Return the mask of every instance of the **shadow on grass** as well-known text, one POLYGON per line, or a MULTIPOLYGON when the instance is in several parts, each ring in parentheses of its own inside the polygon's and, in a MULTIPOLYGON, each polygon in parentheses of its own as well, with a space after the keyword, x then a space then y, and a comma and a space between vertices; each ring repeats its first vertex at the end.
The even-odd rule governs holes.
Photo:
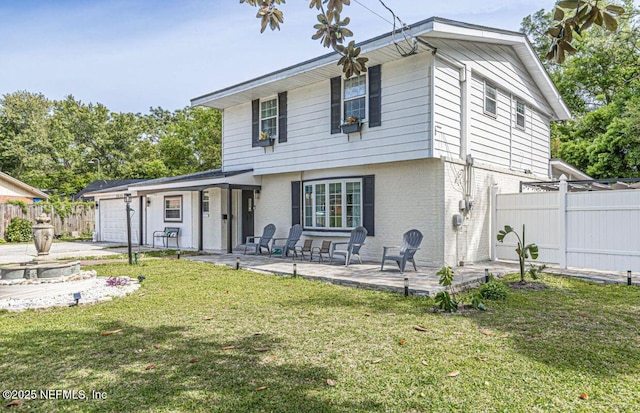
POLYGON ((567 287, 550 289, 542 291, 522 291, 510 290, 510 297, 507 306, 487 302, 492 309, 487 313, 473 313, 468 317, 477 323, 479 328, 510 333, 506 343, 523 355, 537 362, 541 362, 560 370, 573 371, 603 377, 629 374, 640 369, 640 316, 640 288, 595 284, 570 280, 567 287))
POLYGON ((89 396, 93 390, 107 393, 107 400, 25 400, 22 406, 32 411, 237 411, 343 412, 375 410, 378 406, 372 402, 356 403, 332 400, 331 389, 325 382, 332 374, 324 368, 308 364, 293 364, 270 355, 269 349, 283 344, 270 335, 248 335, 231 343, 190 336, 188 329, 169 326, 142 328, 118 322, 96 325, 84 330, 41 330, 18 334, 4 333, 0 343, 2 358, 0 377, 6 388, 25 389, 68 389, 84 390, 89 396), (123 329, 118 333, 102 336, 100 331, 123 329), (231 344, 234 348, 222 349, 231 344))

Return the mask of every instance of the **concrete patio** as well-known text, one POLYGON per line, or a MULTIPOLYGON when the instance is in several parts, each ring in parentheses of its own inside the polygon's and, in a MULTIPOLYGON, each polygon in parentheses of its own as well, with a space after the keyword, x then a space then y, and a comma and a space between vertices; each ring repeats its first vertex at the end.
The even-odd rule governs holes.
MULTIPOLYGON (((433 296, 444 289, 438 282, 439 278, 436 274, 440 267, 432 267, 418 266, 418 272, 408 268, 403 275, 392 261, 385 263, 384 271, 380 271, 380 263, 366 262, 362 264, 352 264, 347 268, 339 261, 330 265, 328 261, 322 262, 278 257, 270 258, 264 255, 244 255, 237 250, 233 255, 222 252, 213 252, 208 255, 190 256, 185 258, 191 260, 211 263, 235 268, 238 257, 241 269, 289 276, 293 276, 293 266, 295 262, 297 275, 305 279, 321 281, 345 286, 398 293, 404 293, 404 276, 409 278, 409 291, 411 295, 433 296)), ((454 288, 459 291, 476 287, 485 282, 485 268, 496 277, 519 272, 518 263, 499 261, 487 261, 454 268, 454 288)), ((562 269, 552 266, 545 268, 546 273, 605 283, 626 283, 627 273, 584 270, 586 269, 562 269)), ((640 278, 637 273, 633 285, 640 285, 640 278)))

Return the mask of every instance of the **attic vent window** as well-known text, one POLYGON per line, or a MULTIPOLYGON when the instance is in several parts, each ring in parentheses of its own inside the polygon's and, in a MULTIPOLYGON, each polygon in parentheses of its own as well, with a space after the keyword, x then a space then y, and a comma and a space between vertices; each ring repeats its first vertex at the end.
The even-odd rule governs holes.
POLYGON ((497 117, 497 91, 495 87, 485 82, 484 93, 484 113, 493 117, 497 117))

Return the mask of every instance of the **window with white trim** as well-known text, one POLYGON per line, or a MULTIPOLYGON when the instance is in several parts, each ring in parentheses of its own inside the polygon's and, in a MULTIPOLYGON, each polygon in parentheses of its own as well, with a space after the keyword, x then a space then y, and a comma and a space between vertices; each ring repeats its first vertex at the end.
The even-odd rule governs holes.
POLYGON ((516 100, 516 117, 515 119, 516 127, 520 129, 525 129, 526 119, 526 109, 525 104, 524 102, 520 100, 516 100))
POLYGON ((164 196, 164 222, 182 222, 182 196, 164 196))
POLYGON ((311 229, 338 229, 349 230, 362 225, 362 179, 348 178, 350 179, 340 179, 308 182, 304 183, 304 227, 311 229))
POLYGON ((204 190, 202 194, 202 211, 204 214, 208 214, 209 212, 209 192, 208 190, 204 190))
POLYGON ((278 106, 278 101, 277 97, 260 101, 260 133, 265 133, 268 138, 276 138, 277 134, 278 106))
POLYGON ((497 115, 497 89, 493 86, 485 82, 484 87, 484 113, 494 117, 498 116, 497 115))
POLYGON ((366 95, 367 91, 366 82, 366 75, 360 75, 348 79, 344 79, 343 90, 343 123, 353 123, 348 120, 356 118, 359 121, 365 119, 366 115, 366 95))

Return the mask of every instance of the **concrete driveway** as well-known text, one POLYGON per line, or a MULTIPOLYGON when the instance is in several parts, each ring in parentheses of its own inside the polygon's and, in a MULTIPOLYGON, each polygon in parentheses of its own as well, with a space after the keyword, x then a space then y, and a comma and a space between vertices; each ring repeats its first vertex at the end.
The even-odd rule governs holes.
MULTIPOLYGON (((54 242, 50 251, 51 259, 89 257, 99 257, 121 253, 121 251, 108 248, 116 246, 121 244, 97 242, 81 242, 54 242)), ((37 252, 33 243, 25 244, 3 244, 0 244, 0 264, 18 263, 31 261, 37 256, 37 252)))

